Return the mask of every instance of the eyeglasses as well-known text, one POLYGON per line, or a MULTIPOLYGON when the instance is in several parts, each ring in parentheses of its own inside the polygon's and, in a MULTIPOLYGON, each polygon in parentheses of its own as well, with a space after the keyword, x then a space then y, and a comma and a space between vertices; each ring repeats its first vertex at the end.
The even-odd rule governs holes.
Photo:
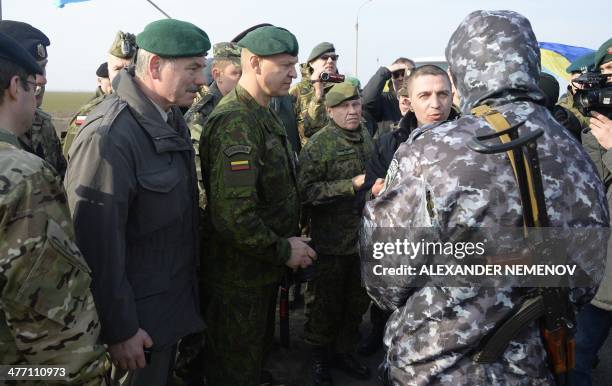
POLYGON ((334 61, 337 61, 339 57, 339 55, 335 54, 325 54, 320 56, 320 58, 326 61, 331 58, 333 62, 334 61))

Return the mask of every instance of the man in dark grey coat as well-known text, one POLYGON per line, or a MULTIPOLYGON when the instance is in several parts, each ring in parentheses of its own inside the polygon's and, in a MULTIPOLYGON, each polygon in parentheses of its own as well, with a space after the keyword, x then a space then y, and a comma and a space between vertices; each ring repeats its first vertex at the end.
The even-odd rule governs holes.
POLYGON ((187 126, 177 106, 189 106, 203 80, 204 56, 211 45, 206 33, 190 23, 168 19, 150 23, 137 37, 139 49, 135 75, 123 69, 113 82, 114 94, 103 101, 90 115, 70 148, 70 161, 66 181, 66 188, 76 230, 77 242, 91 268, 93 293, 102 325, 102 340, 107 345, 113 364, 112 385, 166 385, 171 376, 178 341, 184 336, 203 329, 204 325, 199 313, 196 268, 198 252, 197 221, 197 190, 193 151, 187 126))

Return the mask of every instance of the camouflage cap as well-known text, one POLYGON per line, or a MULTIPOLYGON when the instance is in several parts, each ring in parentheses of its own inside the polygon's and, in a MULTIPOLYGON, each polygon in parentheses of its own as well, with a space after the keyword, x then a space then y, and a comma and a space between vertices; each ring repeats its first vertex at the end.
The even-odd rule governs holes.
POLYGON ((230 60, 239 61, 240 60, 241 50, 236 44, 229 42, 221 42, 213 45, 213 55, 214 59, 226 59, 230 60))
POLYGON ((340 104, 345 101, 359 98, 360 97, 358 88, 351 83, 345 81, 345 82, 334 84, 327 93, 325 97, 325 105, 328 107, 334 107, 340 104))
POLYGON ((306 62, 309 63, 318 58, 325 53, 330 52, 335 52, 335 48, 332 43, 326 42, 322 42, 315 46, 312 50, 306 62))
POLYGON ((595 55, 594 59, 595 67, 598 68, 602 65, 612 60, 612 38, 610 38, 598 49, 595 55))
POLYGON ((136 39, 135 35, 127 32, 118 31, 112 44, 109 50, 110 54, 116 57, 124 59, 129 59, 133 58, 137 50, 136 39))
POLYGON ((595 52, 592 52, 585 55, 581 56, 577 58, 567 67, 566 72, 571 74, 572 73, 579 73, 588 71, 592 71, 594 67, 595 52))
POLYGON ((0 58, 7 60, 14 63, 25 70, 29 74, 42 74, 43 72, 41 68, 28 51, 17 41, 8 35, 0 32, 0 58))
POLYGON ((138 47, 162 57, 190 57, 205 56, 211 46, 209 38, 205 31, 193 24, 188 22, 175 19, 161 19, 148 24, 143 31, 136 36, 136 42, 138 47))
POLYGON ((275 26, 264 26, 255 29, 245 35, 237 44, 240 47, 245 48, 257 55, 262 57, 285 53, 293 56, 297 56, 299 51, 299 46, 296 38, 289 30, 275 26))
POLYGON ((20 44, 38 61, 47 59, 48 55, 46 47, 50 45, 50 40, 44 33, 31 25, 23 22, 8 20, 0 20, 0 32, 4 33, 14 39, 20 44))

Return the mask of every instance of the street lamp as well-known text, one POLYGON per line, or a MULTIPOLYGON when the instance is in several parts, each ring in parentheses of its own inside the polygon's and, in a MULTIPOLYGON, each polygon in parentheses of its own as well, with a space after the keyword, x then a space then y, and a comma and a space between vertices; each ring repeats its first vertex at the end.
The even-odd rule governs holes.
POLYGON ((367 4, 373 1, 374 0, 367 0, 362 3, 358 9, 356 16, 355 29, 355 62, 354 73, 356 78, 360 78, 358 76, 358 42, 359 24, 358 17, 359 19, 359 14, 362 8, 367 4))

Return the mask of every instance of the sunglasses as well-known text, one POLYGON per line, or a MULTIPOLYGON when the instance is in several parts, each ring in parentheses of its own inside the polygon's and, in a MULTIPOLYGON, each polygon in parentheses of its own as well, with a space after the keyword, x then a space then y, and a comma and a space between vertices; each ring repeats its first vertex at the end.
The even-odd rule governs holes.
POLYGON ((333 62, 334 61, 337 61, 339 57, 339 55, 335 54, 325 54, 320 56, 320 58, 326 61, 331 58, 333 62))

